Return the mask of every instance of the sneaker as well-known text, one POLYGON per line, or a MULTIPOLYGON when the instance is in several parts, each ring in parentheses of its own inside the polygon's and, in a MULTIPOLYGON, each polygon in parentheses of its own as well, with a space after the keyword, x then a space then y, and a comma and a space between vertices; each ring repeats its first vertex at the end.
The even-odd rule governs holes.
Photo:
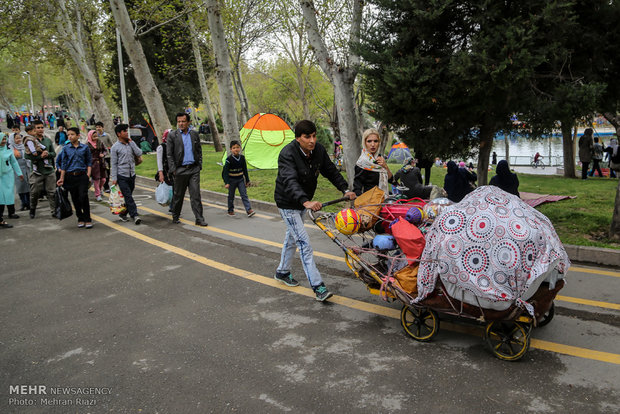
POLYGON ((8 217, 12 219, 19 219, 19 215, 15 214, 9 214, 8 217))
POLYGON ((85 226, 86 229, 92 229, 93 227, 93 226, 92 222, 88 222, 90 223, 86 223, 85 226))
POLYGON ((229 211, 228 214, 228 216, 232 217, 236 215, 235 214, 234 211, 229 211))
POLYGON ((106 193, 110 193, 110 189, 107 189, 103 191, 106 193))
POLYGON ((100 195, 96 197, 96 201, 102 201, 102 197, 100 195))
POLYGON ((247 212, 247 216, 250 217, 251 217, 255 215, 255 212, 252 210, 250 210, 247 212))
POLYGON ((206 221, 202 220, 196 220, 195 223, 195 225, 205 227, 209 226, 208 225, 208 223, 206 221))
POLYGON ((274 275, 274 279, 275 279, 288 286, 293 287, 298 286, 299 282, 294 279, 290 274, 283 274, 275 272, 277 273, 274 275))
POLYGON ((127 222, 128 220, 128 219, 127 215, 120 215, 118 216, 121 221, 123 222, 127 222))
POLYGON ((179 224, 181 223, 179 217, 173 217, 172 219, 172 223, 175 224, 179 224))
POLYGON ((80 228, 84 228, 85 226, 86 225, 82 222, 78 222, 77 227, 80 228))
POLYGON ((137 225, 141 224, 142 221, 140 217, 139 216, 135 216, 134 218, 134 222, 136 226, 137 225))
POLYGON ((32 209, 30 209, 29 215, 31 219, 34 219, 35 217, 36 210, 32 209))
POLYGON ((322 284, 317 287, 313 289, 315 293, 317 302, 318 301, 322 302, 326 300, 332 296, 333 294, 330 292, 328 290, 324 285, 325 284, 322 284))

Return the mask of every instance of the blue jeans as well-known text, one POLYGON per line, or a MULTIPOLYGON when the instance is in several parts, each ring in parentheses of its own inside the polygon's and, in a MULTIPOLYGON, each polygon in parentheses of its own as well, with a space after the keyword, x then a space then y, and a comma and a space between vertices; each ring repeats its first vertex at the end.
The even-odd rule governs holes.
POLYGON ((136 176, 128 177, 120 176, 120 174, 117 178, 117 183, 121 192, 123 195, 128 215, 133 218, 138 216, 137 207, 132 195, 133 191, 135 187, 135 182, 136 176))
POLYGON ((237 178, 232 176, 229 180, 228 205, 228 212, 234 212, 234 201, 236 188, 238 188, 244 206, 247 213, 251 210, 251 206, 249 200, 245 184, 245 177, 237 178))
POLYGON ((316 266, 313 255, 313 250, 307 233, 303 223, 305 214, 305 210, 284 209, 278 209, 281 215, 287 228, 282 250, 280 263, 276 271, 282 274, 289 274, 291 269, 291 262, 294 257, 296 248, 299 248, 300 255, 303 269, 310 283, 311 287, 316 287, 323 283, 321 276, 316 266))

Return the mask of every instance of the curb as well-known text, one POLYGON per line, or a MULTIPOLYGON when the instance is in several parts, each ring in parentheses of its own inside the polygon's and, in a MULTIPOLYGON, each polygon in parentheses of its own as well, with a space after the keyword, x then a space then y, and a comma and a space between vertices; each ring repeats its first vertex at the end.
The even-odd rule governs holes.
MULTIPOLYGON (((610 267, 620 268, 620 250, 605 248, 587 246, 571 245, 563 245, 571 261, 584 264, 605 266, 610 267)), ((250 199, 253 209, 274 214, 279 215, 279 211, 275 203, 267 202, 260 200, 250 199)), ((210 190, 201 189, 201 193, 204 197, 204 199, 224 205, 227 205, 228 195, 210 190)), ((141 176, 137 176, 137 181, 144 185, 154 187, 155 180, 141 176)), ((244 209, 240 196, 235 196, 235 208, 244 209)))

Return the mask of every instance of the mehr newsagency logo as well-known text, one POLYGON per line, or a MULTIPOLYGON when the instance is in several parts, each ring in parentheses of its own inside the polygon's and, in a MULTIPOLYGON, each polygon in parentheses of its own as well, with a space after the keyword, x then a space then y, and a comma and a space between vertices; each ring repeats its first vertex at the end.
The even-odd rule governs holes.
POLYGON ((105 396, 110 396, 112 391, 111 387, 75 387, 71 386, 67 387, 39 385, 9 385, 9 394, 8 405, 13 406, 94 406, 105 396))

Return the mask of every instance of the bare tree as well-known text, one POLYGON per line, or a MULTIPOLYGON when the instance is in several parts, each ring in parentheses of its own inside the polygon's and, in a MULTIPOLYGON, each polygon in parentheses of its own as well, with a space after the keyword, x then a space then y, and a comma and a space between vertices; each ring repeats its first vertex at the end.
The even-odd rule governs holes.
POLYGON ((131 62, 136 80, 145 103, 156 132, 160 137, 166 129, 171 127, 170 122, 165 109, 161 95, 150 71, 142 46, 135 33, 134 27, 130 19, 124 0, 110 0, 111 11, 122 38, 123 45, 131 62))
POLYGON ((356 78, 360 61, 359 57, 353 49, 353 45, 359 42, 363 8, 363 0, 353 0, 353 7, 348 39, 348 43, 342 55, 338 59, 331 56, 326 44, 324 37, 319 30, 316 9, 312 0, 300 0, 307 31, 309 42, 313 49, 319 64, 323 71, 333 84, 341 137, 343 145, 346 169, 349 183, 352 184, 354 177, 354 169, 356 161, 361 151, 361 145, 359 137, 354 88, 356 78))
MULTIPOLYGON (((46 4, 49 12, 53 17, 57 33, 60 40, 71 57, 85 82, 89 93, 95 108, 96 115, 106 125, 113 126, 112 116, 96 75, 88 62, 86 45, 84 43, 82 35, 82 26, 79 11, 79 4, 74 5, 78 11, 76 18, 76 24, 74 25, 73 18, 66 18, 66 16, 74 16, 67 8, 66 0, 46 0, 46 4)), ((87 99, 85 104, 90 105, 87 99)))
POLYGON ((209 27, 215 56, 216 77, 220 96, 220 106, 222 113, 222 117, 226 143, 226 149, 230 148, 230 141, 235 140, 239 140, 239 127, 236 112, 231 69, 227 43, 220 8, 219 0, 208 0, 206 3, 207 7, 209 27))
POLYGON ((215 151, 220 152, 222 151, 222 147, 217 126, 210 96, 206 81, 198 40, 198 34, 191 13, 189 13, 187 17, 189 26, 193 52, 195 57, 196 67, 198 77, 202 96, 207 112, 208 121, 211 131, 213 139, 215 151))

